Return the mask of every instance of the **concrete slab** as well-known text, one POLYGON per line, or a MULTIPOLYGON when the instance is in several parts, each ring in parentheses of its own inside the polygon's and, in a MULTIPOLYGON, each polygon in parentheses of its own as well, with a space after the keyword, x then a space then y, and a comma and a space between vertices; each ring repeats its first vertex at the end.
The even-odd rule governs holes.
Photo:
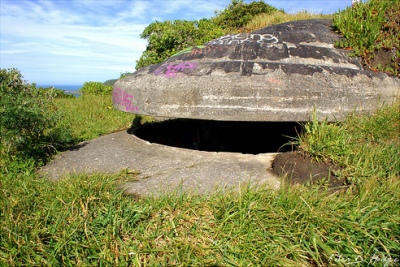
POLYGON ((280 188, 280 178, 271 172, 271 165, 276 153, 270 153, 254 155, 235 153, 224 153, 197 151, 166 146, 147 142, 126 131, 120 131, 80 144, 79 148, 61 153, 50 163, 39 170, 40 174, 55 180, 59 179, 68 174, 104 172, 109 173, 116 173, 126 168, 139 171, 138 180, 123 185, 127 193, 143 196, 158 195, 173 192, 183 192, 195 194, 208 194, 217 190, 236 190, 249 182, 254 186, 262 184, 273 189, 280 188))

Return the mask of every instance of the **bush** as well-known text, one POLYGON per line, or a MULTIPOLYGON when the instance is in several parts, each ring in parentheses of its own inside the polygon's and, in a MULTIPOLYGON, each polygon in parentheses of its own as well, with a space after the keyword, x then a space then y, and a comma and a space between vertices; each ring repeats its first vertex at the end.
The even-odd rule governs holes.
POLYGON ((206 19, 202 19, 197 21, 190 21, 180 20, 160 22, 157 21, 152 23, 146 27, 140 37, 148 40, 148 45, 141 57, 137 62, 136 69, 161 62, 182 50, 189 47, 203 44, 213 39, 223 35, 224 31, 210 20, 206 19))
POLYGON ((197 20, 193 21, 179 20, 160 22, 156 21, 147 26, 140 37, 148 40, 148 45, 141 57, 137 62, 136 69, 150 65, 159 63, 172 56, 182 50, 191 47, 201 45, 229 33, 237 32, 255 16, 262 13, 271 13, 278 10, 262 1, 254 2, 247 4, 240 0, 233 0, 231 4, 221 12, 216 12, 215 18, 197 20))
POLYGON ((62 98, 75 98, 75 96, 74 95, 65 93, 63 90, 52 87, 48 87, 50 88, 38 88, 40 89, 39 92, 42 96, 49 99, 62 98))
MULTIPOLYGON (((224 10, 220 12, 216 12, 216 17, 213 18, 213 22, 217 25, 225 29, 233 30, 242 28, 248 23, 257 15, 264 13, 271 14, 277 10, 276 8, 265 3, 262 0, 249 3, 249 4, 244 3, 243 0, 232 0, 232 3, 227 6, 224 10)), ((283 13, 285 11, 281 10, 283 13)))
POLYGON ((86 95, 96 95, 103 96, 110 95, 112 94, 113 86, 111 85, 106 85, 100 82, 95 82, 91 81, 89 82, 85 82, 83 86, 79 91, 81 94, 86 95))
POLYGON ((60 147, 71 141, 70 136, 66 130, 58 127, 61 115, 56 108, 40 89, 37 89, 34 84, 32 85, 25 82, 20 72, 16 69, 1 69, 0 74, 0 156, 2 159, 16 156, 22 158, 32 158, 36 160, 43 159, 60 147))

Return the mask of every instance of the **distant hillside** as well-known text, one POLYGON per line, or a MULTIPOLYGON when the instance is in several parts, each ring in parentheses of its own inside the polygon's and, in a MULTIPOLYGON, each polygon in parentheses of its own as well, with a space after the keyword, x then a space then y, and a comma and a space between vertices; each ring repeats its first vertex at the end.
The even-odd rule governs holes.
POLYGON ((110 80, 106 80, 103 84, 105 85, 109 85, 114 86, 114 83, 119 79, 108 79, 110 80))

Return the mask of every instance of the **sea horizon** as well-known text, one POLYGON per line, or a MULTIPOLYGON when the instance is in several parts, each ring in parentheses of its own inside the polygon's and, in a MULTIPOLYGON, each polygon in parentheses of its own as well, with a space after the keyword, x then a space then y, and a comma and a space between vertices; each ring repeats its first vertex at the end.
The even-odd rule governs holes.
POLYGON ((78 91, 84 85, 74 85, 56 84, 36 84, 36 87, 39 88, 45 88, 54 87, 54 88, 62 90, 67 92, 70 91, 78 91))
POLYGON ((36 88, 49 88, 53 87, 56 89, 58 89, 64 91, 64 93, 68 94, 73 95, 76 97, 78 97, 80 96, 79 89, 80 89, 84 86, 82 85, 62 85, 44 84, 36 84, 36 88))

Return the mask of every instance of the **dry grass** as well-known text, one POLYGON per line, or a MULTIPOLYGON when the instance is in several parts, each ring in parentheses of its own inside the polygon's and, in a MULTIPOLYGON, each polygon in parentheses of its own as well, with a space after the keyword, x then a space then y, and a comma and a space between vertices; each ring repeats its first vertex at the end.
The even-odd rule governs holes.
POLYGON ((330 14, 328 15, 309 13, 311 12, 304 11, 294 14, 288 14, 281 11, 276 11, 270 15, 268 14, 261 14, 255 17, 251 22, 246 25, 245 29, 250 32, 258 29, 266 27, 272 25, 291 21, 300 20, 315 19, 319 19, 323 18, 330 19, 334 16, 330 14))

